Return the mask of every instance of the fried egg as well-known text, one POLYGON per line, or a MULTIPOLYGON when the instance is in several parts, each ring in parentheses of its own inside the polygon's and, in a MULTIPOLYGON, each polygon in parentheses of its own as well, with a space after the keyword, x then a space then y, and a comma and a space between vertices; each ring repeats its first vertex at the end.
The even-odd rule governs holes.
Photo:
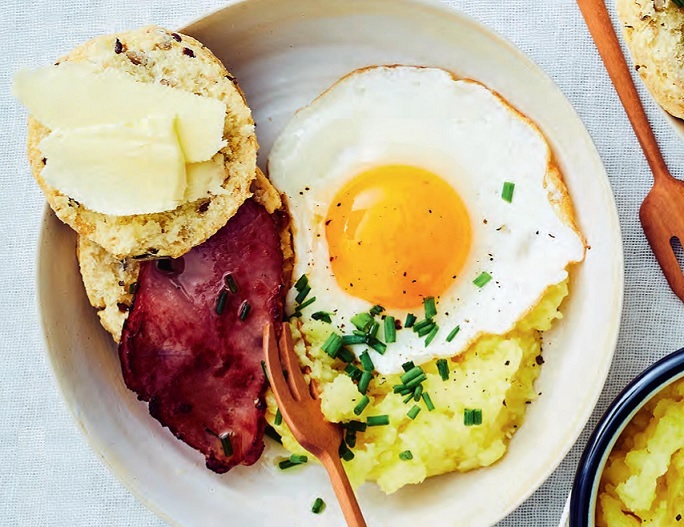
MULTIPOLYGON (((567 279, 569 264, 583 260, 586 245, 575 225, 568 195, 546 140, 536 125, 483 85, 474 81, 457 79, 442 69, 400 66, 359 69, 346 76, 295 115, 277 138, 269 158, 270 179, 285 195, 292 221, 295 258, 294 276, 306 275, 315 301, 300 311, 303 319, 321 311, 331 313, 331 331, 351 335, 353 316, 379 305, 385 309, 376 317, 381 328, 376 336, 382 343, 387 340, 380 317, 393 316, 398 329, 414 316, 418 325, 425 317, 424 299, 435 298, 436 312, 429 336, 404 327, 396 330, 396 341, 389 343, 383 353, 369 350, 376 369, 381 373, 398 372, 407 360, 419 364, 438 357, 454 357, 482 334, 504 334, 537 304, 548 287, 567 279)), ((298 311, 295 290, 287 299, 289 312, 298 311)), ((355 344, 351 349, 358 355, 368 347, 355 344)))

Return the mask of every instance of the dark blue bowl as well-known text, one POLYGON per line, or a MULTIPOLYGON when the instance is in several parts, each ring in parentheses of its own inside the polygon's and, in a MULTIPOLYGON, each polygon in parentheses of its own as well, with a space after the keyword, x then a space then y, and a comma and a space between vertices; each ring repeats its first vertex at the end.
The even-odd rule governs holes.
POLYGON ((684 347, 660 360, 636 377, 617 397, 611 404, 600 420, 589 440, 580 461, 573 485, 570 506, 570 527, 593 527, 595 522, 595 513, 598 488, 603 470, 609 455, 618 438, 632 418, 652 396, 673 382, 684 377, 684 347))

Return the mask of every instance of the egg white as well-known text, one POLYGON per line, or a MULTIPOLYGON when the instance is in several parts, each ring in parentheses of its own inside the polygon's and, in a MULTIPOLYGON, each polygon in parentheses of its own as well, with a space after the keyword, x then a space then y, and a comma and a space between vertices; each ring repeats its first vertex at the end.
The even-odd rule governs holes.
MULTIPOLYGON (((318 310, 334 312, 333 329, 351 333, 350 317, 373 306, 341 289, 330 268, 324 221, 331 202, 341 186, 363 171, 374 166, 400 164, 419 167, 439 175, 457 191, 469 211, 472 228, 472 246, 465 267, 452 285, 437 298, 437 315, 433 318, 441 328, 429 347, 410 329, 397 330, 397 339, 382 356, 371 350, 373 362, 380 373, 401 372, 401 364, 411 359, 418 365, 434 358, 456 356, 481 334, 505 334, 535 305, 548 287, 566 279, 568 264, 583 260, 585 247, 581 235, 556 212, 563 191, 548 176, 553 167, 549 145, 537 127, 483 85, 469 80, 458 80, 442 69, 397 66, 365 68, 347 75, 292 118, 278 138, 268 159, 271 182, 285 194, 292 219, 295 257, 294 277, 307 274, 316 302, 302 312, 305 319, 318 310), (516 184, 512 204, 501 198, 504 181, 516 184), (491 274, 492 280, 481 289, 472 282, 482 271, 491 274), (446 342, 447 334, 458 325, 461 329, 451 342, 446 342)), ((387 313, 403 322, 408 311, 422 319, 423 307, 406 310, 387 309, 387 313)), ((288 311, 294 311, 294 293, 288 295, 288 311)), ((360 353, 366 346, 355 346, 353 351, 360 353)))

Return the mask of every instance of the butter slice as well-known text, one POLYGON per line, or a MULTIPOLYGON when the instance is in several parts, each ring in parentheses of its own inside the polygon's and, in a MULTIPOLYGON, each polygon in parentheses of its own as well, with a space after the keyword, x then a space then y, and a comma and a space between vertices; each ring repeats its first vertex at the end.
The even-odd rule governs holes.
POLYGON ((218 154, 213 158, 206 162, 187 164, 186 166, 187 186, 184 198, 184 202, 191 202, 201 198, 207 198, 211 195, 218 195, 225 192, 222 186, 227 176, 226 169, 224 164, 225 160, 223 154, 218 154))
POLYGON ((187 183, 184 157, 176 134, 175 117, 171 115, 160 115, 138 120, 130 123, 106 124, 67 129, 56 128, 38 145, 48 162, 40 175, 51 186, 81 203, 90 210, 111 215, 128 215, 161 212, 174 209, 183 202, 187 183))
POLYGON ((164 114, 177 116, 177 131, 183 153, 188 163, 207 161, 226 144, 223 135, 226 106, 224 102, 155 83, 136 82, 130 75, 116 69, 108 69, 99 72, 87 63, 65 63, 55 66, 49 66, 33 71, 21 70, 14 76, 13 93, 39 122, 52 130, 83 127, 136 121, 152 115, 164 114))

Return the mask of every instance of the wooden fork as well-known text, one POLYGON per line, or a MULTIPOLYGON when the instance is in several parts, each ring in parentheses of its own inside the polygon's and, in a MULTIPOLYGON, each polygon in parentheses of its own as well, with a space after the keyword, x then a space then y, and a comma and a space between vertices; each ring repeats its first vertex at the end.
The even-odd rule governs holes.
POLYGON ((604 0, 576 0, 630 121, 654 176, 654 185, 641 206, 640 219, 644 232, 672 290, 684 302, 684 275, 674 252, 673 243, 676 237, 684 245, 684 182, 675 179, 669 172, 659 149, 636 89, 616 35, 604 0))
POLYGON ((342 431, 339 425, 328 422, 321 412, 319 399, 312 396, 300 368, 293 344, 289 324, 283 323, 279 345, 276 341, 275 327, 269 323, 264 327, 263 342, 267 370, 271 386, 280 411, 291 432, 300 445, 318 458, 326 469, 348 525, 352 527, 365 527, 366 524, 339 455, 339 450, 342 440, 342 431), (287 373, 287 380, 283 372, 283 368, 287 373))

